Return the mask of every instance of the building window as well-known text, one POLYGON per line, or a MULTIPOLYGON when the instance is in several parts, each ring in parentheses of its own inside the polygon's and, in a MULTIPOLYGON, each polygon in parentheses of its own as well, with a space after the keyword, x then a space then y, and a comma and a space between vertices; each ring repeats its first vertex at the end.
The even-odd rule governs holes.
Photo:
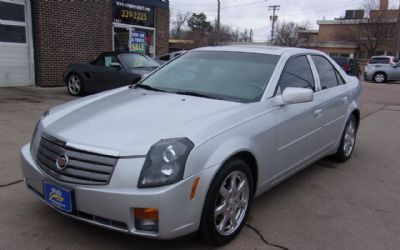
POLYGON ((26 33, 25 26, 5 25, 0 24, 0 42, 15 43, 26 43, 26 33))
POLYGON ((4 2, 0 2, 0 19, 10 21, 25 22, 25 12, 24 5, 12 3, 4 2))
POLYGON ((6 2, 0 1, 0 42, 7 43, 26 43, 27 41, 26 35, 25 10, 25 5, 6 2))

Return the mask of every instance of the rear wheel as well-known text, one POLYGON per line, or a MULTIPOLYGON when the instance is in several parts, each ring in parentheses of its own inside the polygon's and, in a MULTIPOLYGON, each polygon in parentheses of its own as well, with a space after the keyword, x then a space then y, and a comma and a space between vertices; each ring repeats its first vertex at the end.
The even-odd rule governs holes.
POLYGON ((350 159, 355 147, 357 131, 357 121, 354 115, 351 115, 351 116, 347 122, 343 133, 341 139, 340 145, 337 152, 332 156, 333 160, 340 162, 344 162, 350 159))
POLYGON ((239 233, 244 225, 250 209, 253 196, 253 178, 249 167, 246 162, 240 159, 232 159, 225 164, 214 179, 208 191, 201 219, 200 232, 206 241, 213 245, 223 245, 234 239, 239 233))
POLYGON ((69 94, 73 96, 80 96, 84 94, 84 90, 83 83, 80 77, 76 73, 72 73, 68 76, 67 81, 67 86, 69 94))
POLYGON ((374 77, 374 81, 377 83, 382 83, 386 82, 387 78, 385 73, 381 72, 379 72, 375 74, 374 77))

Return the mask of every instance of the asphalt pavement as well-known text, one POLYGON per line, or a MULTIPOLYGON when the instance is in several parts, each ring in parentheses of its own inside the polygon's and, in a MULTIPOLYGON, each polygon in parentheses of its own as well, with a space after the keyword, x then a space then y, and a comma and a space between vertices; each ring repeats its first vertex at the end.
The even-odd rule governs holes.
MULTIPOLYGON (((400 156, 399 152, 400 138, 400 85, 396 84, 379 85, 363 82, 362 105, 362 119, 356 147, 352 159, 343 164, 322 160, 307 168, 256 199, 246 225, 237 239, 221 249, 371 249, 400 249, 400 156)), ((168 249, 211 249, 194 235, 171 241, 158 241, 138 238, 98 228, 63 216, 36 199, 32 193, 26 189, 22 179, 19 163, 19 148, 30 139, 35 124, 40 115, 50 107, 63 103, 74 98, 67 95, 65 88, 42 89, 38 88, 0 88, 0 249, 168 249)))

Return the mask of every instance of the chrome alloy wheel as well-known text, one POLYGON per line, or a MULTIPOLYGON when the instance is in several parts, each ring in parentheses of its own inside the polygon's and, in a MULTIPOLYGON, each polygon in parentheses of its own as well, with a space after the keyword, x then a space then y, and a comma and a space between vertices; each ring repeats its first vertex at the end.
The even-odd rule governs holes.
POLYGON ((214 214, 215 227, 220 234, 225 236, 233 234, 240 226, 245 216, 248 207, 250 195, 249 182, 246 176, 243 172, 237 170, 229 174, 225 179, 220 187, 216 202, 214 214))
POLYGON ((377 73, 379 74, 376 74, 374 78, 375 82, 379 83, 383 83, 385 80, 385 75, 381 73, 377 73))
POLYGON ((355 144, 356 136, 356 125, 354 121, 355 120, 349 120, 349 122, 347 125, 345 132, 343 146, 343 150, 346 157, 350 156, 353 150, 355 144))
POLYGON ((68 78, 68 88, 69 92, 73 95, 79 95, 81 91, 81 82, 79 78, 75 73, 68 78))

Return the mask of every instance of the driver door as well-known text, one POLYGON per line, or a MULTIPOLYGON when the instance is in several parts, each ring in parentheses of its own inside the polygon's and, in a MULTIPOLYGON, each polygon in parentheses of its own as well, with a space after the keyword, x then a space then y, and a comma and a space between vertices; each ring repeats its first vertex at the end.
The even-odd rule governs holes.
POLYGON ((102 55, 98 60, 92 71, 93 79, 95 90, 100 91, 107 90, 115 88, 126 85, 131 84, 129 81, 131 79, 127 75, 127 70, 123 66, 115 54, 109 53, 102 55), (116 67, 112 67, 111 63, 118 63, 122 66, 118 68, 116 67))
MULTIPOLYGON (((277 120, 276 149, 277 162, 274 176, 278 179, 285 176, 292 171, 310 161, 313 157, 317 156, 322 147, 320 139, 322 128, 321 117, 322 119, 322 100, 314 95, 314 100, 309 102, 301 103, 286 104, 282 106, 275 111, 275 116, 277 120)), ((291 57, 287 62, 283 71, 276 90, 276 98, 282 98, 281 95, 287 87, 306 88, 310 88, 315 92, 316 89, 314 76, 307 55, 291 57)))

